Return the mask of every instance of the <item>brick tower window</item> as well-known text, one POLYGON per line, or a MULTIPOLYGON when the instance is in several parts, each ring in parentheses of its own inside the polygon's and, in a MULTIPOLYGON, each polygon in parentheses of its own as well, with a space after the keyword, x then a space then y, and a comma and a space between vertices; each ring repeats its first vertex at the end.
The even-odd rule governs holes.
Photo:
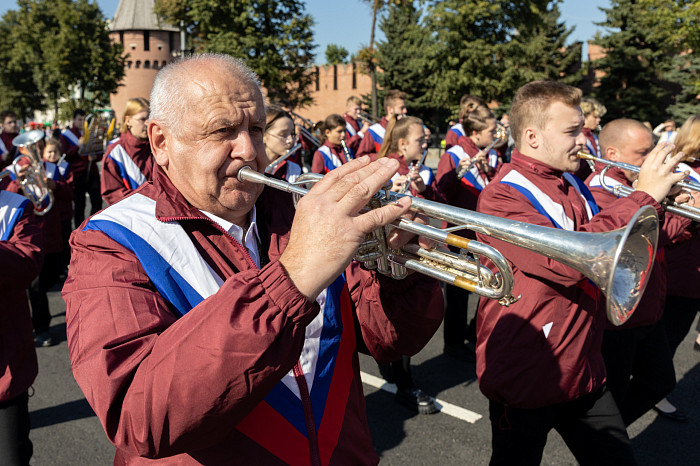
POLYGON ((144 63, 144 68, 146 69, 150 69, 151 67, 151 65, 150 60, 145 60, 144 63))
POLYGON ((150 31, 145 31, 143 32, 144 46, 144 51, 149 51, 150 49, 150 31))
POLYGON ((138 59, 135 63, 135 68, 138 69, 141 67, 141 61, 139 60, 138 59))

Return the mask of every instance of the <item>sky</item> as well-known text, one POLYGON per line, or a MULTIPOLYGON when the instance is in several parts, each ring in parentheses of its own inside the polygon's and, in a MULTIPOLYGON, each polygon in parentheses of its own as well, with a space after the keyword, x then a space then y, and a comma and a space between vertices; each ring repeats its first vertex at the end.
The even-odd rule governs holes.
MULTIPOLYGON (((331 43, 342 46, 352 54, 361 48, 369 44, 371 24, 371 10, 368 3, 358 0, 306 0, 306 11, 313 16, 315 21, 314 34, 316 45, 316 62, 324 63, 326 46, 331 43)), ((564 0, 560 6, 561 17, 568 27, 576 27, 569 37, 569 42, 584 41, 584 61, 587 53, 586 41, 593 38, 597 30, 601 29, 593 23, 602 21, 605 17, 598 7, 609 7, 611 0, 564 0)), ((106 18, 111 18, 114 14, 120 0, 96 0, 106 18)), ((6 10, 15 8, 17 4, 15 0, 0 0, 0 14, 4 14, 6 10)), ((381 31, 377 28, 378 40, 384 39, 381 31)))

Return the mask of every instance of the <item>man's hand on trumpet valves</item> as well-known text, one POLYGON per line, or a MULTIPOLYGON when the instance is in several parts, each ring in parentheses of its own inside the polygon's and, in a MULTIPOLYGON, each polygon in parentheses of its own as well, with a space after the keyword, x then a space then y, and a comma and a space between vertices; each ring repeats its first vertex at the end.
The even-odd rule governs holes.
POLYGON ((672 156, 670 155, 675 147, 674 144, 660 143, 647 155, 640 168, 640 172, 636 185, 636 189, 647 193, 651 196, 658 202, 662 202, 670 193, 675 194, 672 190, 675 184, 681 181, 688 176, 689 172, 675 172, 675 168, 684 156, 682 152, 672 156))
MULTIPOLYGON (((365 239, 366 234, 393 221, 408 212, 412 200, 408 197, 365 213, 359 213, 395 173, 399 166, 398 161, 386 157, 371 163, 368 157, 362 157, 341 166, 327 174, 298 202, 288 244, 280 260, 290 278, 302 294, 312 300, 338 277, 350 263, 357 249, 365 239)), ((402 234, 397 234, 396 244, 404 239, 402 234)))

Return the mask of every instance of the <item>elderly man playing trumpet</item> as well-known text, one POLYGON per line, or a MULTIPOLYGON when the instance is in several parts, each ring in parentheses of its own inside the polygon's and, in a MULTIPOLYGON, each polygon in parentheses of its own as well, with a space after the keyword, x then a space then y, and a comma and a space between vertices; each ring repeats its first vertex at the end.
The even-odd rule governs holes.
MULTIPOLYGON (((359 215, 369 199, 395 172, 399 163, 390 159, 370 163, 364 157, 331 172, 300 201, 295 215, 289 195, 236 178, 242 166, 262 172, 267 164, 263 142, 265 108, 256 76, 241 62, 224 55, 198 55, 170 65, 159 72, 151 96, 150 142, 157 167, 153 179, 130 196, 86 221, 72 237, 73 258, 63 295, 67 303, 67 329, 73 373, 117 449, 115 464, 152 464, 147 458, 173 464, 377 464, 367 425, 357 351, 366 351, 382 362, 417 352, 437 329, 443 315, 438 283, 416 275, 397 282, 361 268, 350 260, 367 233, 408 212, 410 202, 403 201, 359 215)), ((407 239, 397 235, 389 240, 397 245, 407 239)))

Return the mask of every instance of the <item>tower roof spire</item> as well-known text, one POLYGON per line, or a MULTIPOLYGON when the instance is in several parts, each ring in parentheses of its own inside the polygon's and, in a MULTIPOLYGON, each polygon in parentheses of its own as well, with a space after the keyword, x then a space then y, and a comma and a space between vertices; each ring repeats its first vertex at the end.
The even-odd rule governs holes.
POLYGON ((160 20, 154 12, 154 6, 155 0, 120 0, 113 19, 110 24, 110 31, 143 30, 155 30, 178 31, 178 28, 160 20))

